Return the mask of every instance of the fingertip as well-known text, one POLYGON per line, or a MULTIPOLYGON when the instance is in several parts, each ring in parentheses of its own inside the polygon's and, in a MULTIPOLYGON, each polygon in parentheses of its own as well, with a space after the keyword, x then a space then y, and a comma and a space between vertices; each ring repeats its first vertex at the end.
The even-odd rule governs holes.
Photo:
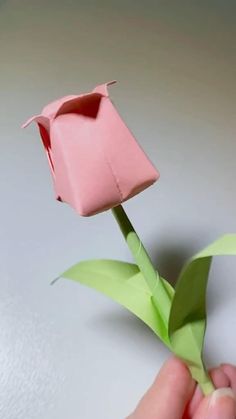
POLYGON ((221 418, 230 419, 235 419, 236 413, 236 404, 235 397, 234 393, 231 388, 221 388, 216 390, 212 393, 212 394, 209 401, 206 418, 209 419, 223 419, 221 418))
POLYGON ((162 367, 153 384, 144 396, 135 410, 136 417, 153 419, 157 417, 175 417, 182 418, 184 412, 187 404, 189 401, 194 391, 195 383, 191 376, 189 371, 185 364, 181 360, 174 356, 173 356, 167 360, 162 367))
MULTIPOLYGON (((183 405, 188 403, 188 401, 192 398, 196 384, 192 377, 188 368, 184 362, 180 359, 175 356, 171 356, 165 363, 162 368, 158 377, 158 385, 159 387, 161 382, 167 386, 168 385, 169 390, 173 395, 173 403, 177 402, 177 400, 182 401, 183 405)), ((155 382, 154 385, 155 388, 155 382)))
POLYGON ((227 377, 229 381, 228 387, 229 386, 230 386, 236 394, 236 366, 231 364, 221 364, 220 368, 227 377))
POLYGON ((200 404, 193 418, 194 419, 223 419, 221 418, 228 419, 235 419, 236 415, 236 404, 234 392, 230 388, 221 388, 216 390, 210 395, 204 398, 200 404))
POLYGON ((225 387, 229 387, 230 386, 230 382, 229 378, 225 372, 221 367, 216 367, 211 369, 210 369, 209 373, 212 380, 216 389, 219 388, 225 387))
POLYGON ((194 382, 192 378, 189 370, 185 363, 182 360, 175 356, 171 356, 164 364, 162 368, 161 369, 160 373, 166 374, 171 373, 170 376, 173 380, 178 379, 179 382, 181 377, 181 382, 186 382, 190 383, 194 382))

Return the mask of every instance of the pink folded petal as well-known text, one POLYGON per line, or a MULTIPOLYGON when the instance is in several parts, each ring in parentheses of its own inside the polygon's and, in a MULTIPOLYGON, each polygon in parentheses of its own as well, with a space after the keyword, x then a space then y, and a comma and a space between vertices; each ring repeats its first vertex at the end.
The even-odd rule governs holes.
POLYGON ((70 95, 53 102, 43 109, 42 114, 32 118, 26 122, 25 127, 34 120, 38 123, 42 140, 48 156, 50 165, 54 178, 54 184, 57 198, 69 204, 83 216, 89 216, 116 206, 140 192, 152 184, 159 178, 159 174, 143 151, 109 99, 107 86, 115 82, 110 82, 96 87, 92 92, 81 95, 70 95))
POLYGON ((114 80, 109 82, 108 82, 104 84, 99 85, 94 88, 93 92, 98 93, 99 93, 104 96, 109 96, 108 87, 108 86, 112 85, 116 83, 116 80, 114 80))

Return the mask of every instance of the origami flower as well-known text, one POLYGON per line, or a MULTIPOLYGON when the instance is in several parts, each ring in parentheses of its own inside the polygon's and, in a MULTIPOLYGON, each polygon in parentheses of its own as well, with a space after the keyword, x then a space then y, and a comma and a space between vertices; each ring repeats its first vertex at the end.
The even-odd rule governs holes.
POLYGON ((181 272, 174 289, 155 269, 147 252, 130 221, 121 203, 146 188, 158 179, 158 173, 137 143, 110 101, 107 90, 108 83, 97 87, 90 93, 78 96, 67 96, 45 107, 41 115, 31 118, 25 125, 34 120, 38 123, 43 143, 46 150, 54 181, 57 198, 68 203, 82 215, 91 215, 110 208, 131 251, 136 264, 103 259, 79 262, 63 273, 62 277, 74 280, 98 290, 124 306, 147 324, 171 351, 184 360, 188 366, 194 379, 200 384, 202 391, 206 394, 210 393, 214 388, 204 364, 202 351, 206 326, 206 289, 213 255, 236 255, 236 234, 228 235, 222 237, 204 249, 187 262, 181 272))
POLYGON ((123 121, 109 98, 107 86, 115 82, 110 82, 96 87, 92 92, 76 96, 77 95, 66 96, 47 105, 43 110, 41 115, 36 115, 25 123, 24 128, 33 121, 37 122, 46 152, 53 177, 55 190, 57 199, 68 203, 83 216, 89 216, 116 206, 137 194, 155 182, 160 175, 151 163, 123 121))

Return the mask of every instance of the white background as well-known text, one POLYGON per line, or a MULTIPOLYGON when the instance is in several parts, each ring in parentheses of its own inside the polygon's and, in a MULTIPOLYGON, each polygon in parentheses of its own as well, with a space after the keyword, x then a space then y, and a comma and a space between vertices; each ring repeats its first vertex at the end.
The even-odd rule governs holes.
MULTIPOLYGON (((134 317, 108 299, 71 281, 61 280, 51 287, 50 280, 79 260, 104 257, 133 261, 109 212, 87 219, 80 217, 68 206, 55 201, 48 166, 36 127, 21 130, 20 125, 30 116, 39 112, 45 104, 63 95, 89 91, 97 84, 114 79, 120 82, 109 90, 113 100, 140 143, 162 174, 157 184, 128 202, 124 206, 162 275, 172 281, 176 279, 183 262, 191 255, 223 233, 236 231, 235 96, 235 3, 228 1, 172 1, 124 1, 61 1, 11 0, 0 2, 0 108, 0 190, 1 194, 0 217, 0 417, 6 419, 119 419, 128 415, 151 382, 169 353, 148 329, 134 317)), ((225 361, 236 362, 236 304, 235 258, 218 258, 214 265, 208 289, 208 325, 205 354, 208 366, 225 361)))

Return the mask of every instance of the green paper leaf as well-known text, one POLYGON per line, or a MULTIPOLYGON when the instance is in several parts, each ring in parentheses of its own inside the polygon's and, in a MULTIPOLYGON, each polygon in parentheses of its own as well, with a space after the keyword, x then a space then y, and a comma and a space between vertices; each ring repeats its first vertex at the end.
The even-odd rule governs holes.
POLYGON ((210 268, 213 256, 228 255, 236 255, 236 234, 231 234, 223 236, 204 249, 192 258, 186 265, 182 271, 178 280, 172 304, 169 320, 169 336, 173 352, 186 361, 190 368, 193 376, 204 388, 204 383, 209 384, 209 378, 205 370, 202 359, 202 351, 206 326, 206 291, 210 268))
MULTIPOLYGON (((139 318, 150 327, 159 338, 169 347, 168 329, 164 326, 161 317, 152 301, 152 295, 148 286, 143 276, 138 269, 137 265, 113 260, 90 260, 83 261, 73 266, 61 275, 62 277, 74 280, 97 290, 108 296, 125 307, 139 318)), ((163 279, 170 298, 173 298, 174 291, 170 284, 163 279)))

